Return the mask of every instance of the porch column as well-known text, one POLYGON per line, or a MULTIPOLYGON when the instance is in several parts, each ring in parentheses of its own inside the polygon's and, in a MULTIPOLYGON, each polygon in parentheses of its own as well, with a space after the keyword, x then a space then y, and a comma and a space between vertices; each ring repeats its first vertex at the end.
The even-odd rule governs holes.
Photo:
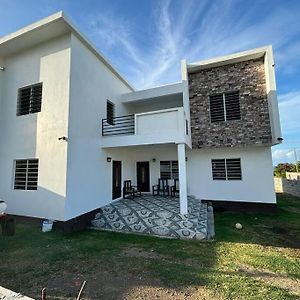
POLYGON ((180 191, 179 195, 180 203, 180 213, 183 215, 187 214, 188 212, 187 191, 187 184, 186 169, 185 150, 185 143, 181 143, 177 145, 178 151, 178 155, 179 175, 179 185, 180 191))

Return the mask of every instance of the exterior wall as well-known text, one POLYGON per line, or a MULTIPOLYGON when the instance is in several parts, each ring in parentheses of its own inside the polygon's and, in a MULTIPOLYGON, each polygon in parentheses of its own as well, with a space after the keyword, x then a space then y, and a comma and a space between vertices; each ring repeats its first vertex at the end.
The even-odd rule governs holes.
POLYGON ((300 172, 286 172, 286 178, 292 180, 300 180, 300 172))
POLYGON ((62 220, 64 213, 66 190, 66 166, 67 144, 57 139, 62 136, 67 135, 68 117, 69 82, 70 60, 70 36, 63 36, 20 53, 5 58, 6 71, 2 72, 3 82, 2 91, 2 107, 0 121, 0 138, 1 142, 0 151, 0 197, 8 203, 8 213, 62 220), (13 189, 14 165, 14 160, 23 158, 39 158, 39 178, 37 191, 22 191, 13 189), (38 82, 43 82, 42 108, 40 113, 16 117, 17 96, 18 88, 38 82))
POLYGON ((128 114, 124 106, 117 104, 121 102, 121 94, 130 92, 129 88, 123 83, 90 51, 85 46, 78 38, 72 35, 71 70, 70 107, 68 138, 68 159, 67 182, 67 198, 65 216, 65 220, 72 218, 105 205, 112 199, 111 188, 111 164, 107 163, 106 159, 109 155, 105 150, 101 150, 102 137, 101 136, 101 122, 102 118, 106 118, 106 100, 108 99, 116 104, 116 115, 123 115, 128 114))
POLYGON ((225 148, 219 149, 204 149, 200 150, 194 149, 187 153, 188 159, 187 165, 188 179, 188 194, 193 195, 201 199, 227 201, 255 202, 268 203, 276 203, 273 178, 273 170, 271 152, 270 147, 248 147, 239 149, 241 148, 229 149, 225 148), (211 159, 217 158, 241 158, 242 180, 212 180, 211 159))
MULTIPOLYGON (((226 148, 211 150, 203 150, 194 149, 186 151, 187 159, 187 174, 188 194, 204 200, 212 200, 246 202, 275 204, 276 202, 273 179, 272 175, 273 171, 271 155, 271 150, 267 147, 249 147, 244 149, 229 150, 226 148), (238 181, 217 181, 212 179, 211 160, 215 158, 241 158, 242 174, 242 180, 238 181), (258 175, 265 180, 257 181, 258 175), (256 167, 259 166, 259 171, 256 167)), ((131 147, 119 149, 111 149, 106 153, 114 160, 122 160, 122 165, 123 169, 122 176, 122 181, 130 179, 134 185, 137 181, 136 174, 136 162, 148 161, 150 168, 150 190, 157 181, 160 176, 160 160, 178 160, 177 149, 176 145, 151 146, 131 147)), ((107 163, 110 171, 112 163, 107 163)), ((110 180, 111 180, 111 171, 108 172, 110 180)), ((170 180, 170 185, 174 182, 170 180)))
MULTIPOLYGON (((3 87, 4 75, 4 71, 1 71, 0 69, 0 119, 1 121, 2 113, 2 99, 3 87)), ((4 62, 3 58, 0 57, 0 67, 4 66, 4 62)))
POLYGON ((189 90, 191 119, 192 141, 193 148, 204 148, 227 147, 254 145, 272 145, 272 139, 266 84, 265 72, 263 59, 257 59, 203 70, 189 74, 189 90), (226 92, 240 90, 240 96, 241 120, 235 120, 224 122, 211 123, 209 109, 209 95, 226 92))
POLYGON ((287 193, 295 196, 300 197, 300 180, 291 179, 279 178, 274 178, 275 191, 278 193, 287 193))

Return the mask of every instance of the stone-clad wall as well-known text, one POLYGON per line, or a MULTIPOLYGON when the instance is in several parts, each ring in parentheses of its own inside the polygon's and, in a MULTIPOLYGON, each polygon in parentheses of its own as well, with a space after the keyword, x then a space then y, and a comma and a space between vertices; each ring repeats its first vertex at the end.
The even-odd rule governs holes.
POLYGON ((256 144, 257 145, 271 145, 272 140, 265 80, 264 64, 263 59, 258 59, 212 68, 198 71, 198 73, 189 73, 189 89, 191 120, 192 140, 193 148, 206 148, 225 147, 244 146, 256 144), (224 121, 213 123, 210 122, 209 102, 209 95, 240 90, 241 120, 224 121))

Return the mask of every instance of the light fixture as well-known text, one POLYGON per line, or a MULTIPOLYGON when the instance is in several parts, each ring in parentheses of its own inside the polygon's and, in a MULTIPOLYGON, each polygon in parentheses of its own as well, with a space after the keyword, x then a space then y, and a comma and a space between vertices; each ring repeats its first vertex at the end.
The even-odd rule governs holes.
POLYGON ((61 141, 59 140, 68 141, 68 138, 65 136, 61 136, 63 137, 59 137, 58 140, 61 141))
POLYGON ((153 158, 152 161, 154 164, 156 162, 156 158, 153 158))
POLYGON ((0 65, 0 70, 3 71, 5 71, 5 67, 1 66, 0 65))
POLYGON ((185 157, 185 161, 187 162, 188 161, 188 157, 185 157))
POLYGON ((277 139, 280 143, 281 141, 282 143, 283 139, 282 137, 278 137, 277 139))
POLYGON ((107 157, 107 162, 111 162, 112 158, 111 157, 107 157))

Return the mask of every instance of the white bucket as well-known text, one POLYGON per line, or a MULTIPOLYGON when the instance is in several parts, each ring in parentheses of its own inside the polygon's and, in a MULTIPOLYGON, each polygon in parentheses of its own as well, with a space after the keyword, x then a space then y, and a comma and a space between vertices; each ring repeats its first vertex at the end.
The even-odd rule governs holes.
POLYGON ((48 232, 52 230, 53 225, 53 221, 51 220, 44 220, 42 224, 42 232, 48 232))

